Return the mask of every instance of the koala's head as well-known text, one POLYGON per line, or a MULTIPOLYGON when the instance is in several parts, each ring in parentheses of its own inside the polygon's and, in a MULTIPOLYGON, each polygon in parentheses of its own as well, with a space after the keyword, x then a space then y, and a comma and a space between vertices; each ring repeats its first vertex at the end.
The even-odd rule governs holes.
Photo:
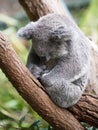
POLYGON ((53 58, 57 58, 67 54, 70 48, 74 32, 73 33, 74 28, 73 30, 71 23, 67 20, 67 18, 64 19, 64 16, 62 16, 58 14, 49 14, 47 15, 42 17, 36 22, 32 22, 28 24, 28 25, 23 28, 19 30, 18 35, 27 39, 32 39, 33 45, 33 47, 36 53, 40 56, 46 56, 47 59, 53 58))

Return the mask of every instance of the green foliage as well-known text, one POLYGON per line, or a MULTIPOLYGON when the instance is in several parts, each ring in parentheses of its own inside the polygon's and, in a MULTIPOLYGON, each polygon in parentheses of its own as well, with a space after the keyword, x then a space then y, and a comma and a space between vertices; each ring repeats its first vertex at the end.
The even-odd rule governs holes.
POLYGON ((97 10, 98 6, 97 8, 98 4, 98 0, 92 0, 89 7, 86 9, 84 13, 81 21, 80 24, 81 29, 88 35, 91 36, 92 39, 97 43, 98 43, 98 12, 97 10))
POLYGON ((91 0, 90 4, 88 4, 90 5, 86 7, 82 7, 80 10, 79 8, 75 10, 71 10, 71 12, 73 15, 75 19, 79 26, 87 36, 91 38, 95 43, 98 43, 98 28, 97 30, 98 26, 98 13, 97 8, 98 4, 98 0, 91 0))

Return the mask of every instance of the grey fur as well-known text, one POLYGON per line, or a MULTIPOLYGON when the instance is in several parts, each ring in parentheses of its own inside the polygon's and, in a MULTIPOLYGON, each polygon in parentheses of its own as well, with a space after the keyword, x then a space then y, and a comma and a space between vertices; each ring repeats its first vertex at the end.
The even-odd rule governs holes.
POLYGON ((48 93, 52 100, 58 105, 62 107, 67 108, 73 105, 78 102, 78 101, 81 97, 86 87, 88 80, 90 64, 90 56, 89 51, 90 53, 89 46, 89 40, 80 30, 77 26, 77 25, 73 23, 65 16, 64 16, 57 14, 49 14, 47 15, 42 17, 36 22, 32 22, 30 23, 26 26, 18 31, 18 35, 19 37, 23 37, 26 39, 32 39, 32 43, 33 43, 30 49, 27 62, 27 66, 31 72, 31 73, 35 75, 36 78, 38 78, 45 88, 47 93, 48 93))

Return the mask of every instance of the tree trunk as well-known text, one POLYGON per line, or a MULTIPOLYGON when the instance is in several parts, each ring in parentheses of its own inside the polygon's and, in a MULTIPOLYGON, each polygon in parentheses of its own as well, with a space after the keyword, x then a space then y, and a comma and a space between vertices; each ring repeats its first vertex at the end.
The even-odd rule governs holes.
POLYGON ((61 2, 58 0, 19 0, 20 3, 24 8, 28 15, 30 19, 34 21, 38 20, 38 18, 49 13, 53 13, 53 12, 65 14, 64 9, 63 7, 62 9, 61 2))

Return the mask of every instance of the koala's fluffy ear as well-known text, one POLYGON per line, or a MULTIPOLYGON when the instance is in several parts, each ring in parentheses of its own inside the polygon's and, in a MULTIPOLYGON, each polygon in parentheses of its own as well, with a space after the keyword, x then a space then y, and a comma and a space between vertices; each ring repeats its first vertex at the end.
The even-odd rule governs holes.
POLYGON ((17 35, 19 38, 23 38, 27 40, 32 39, 34 31, 34 24, 35 23, 31 22, 28 24, 24 27, 23 27, 20 29, 19 30, 17 33, 17 35))
POLYGON ((51 40, 55 41, 59 41, 63 39, 67 40, 65 41, 70 40, 71 36, 71 32, 69 28, 64 28, 66 27, 62 25, 56 28, 56 29, 52 31, 50 38, 51 40))

